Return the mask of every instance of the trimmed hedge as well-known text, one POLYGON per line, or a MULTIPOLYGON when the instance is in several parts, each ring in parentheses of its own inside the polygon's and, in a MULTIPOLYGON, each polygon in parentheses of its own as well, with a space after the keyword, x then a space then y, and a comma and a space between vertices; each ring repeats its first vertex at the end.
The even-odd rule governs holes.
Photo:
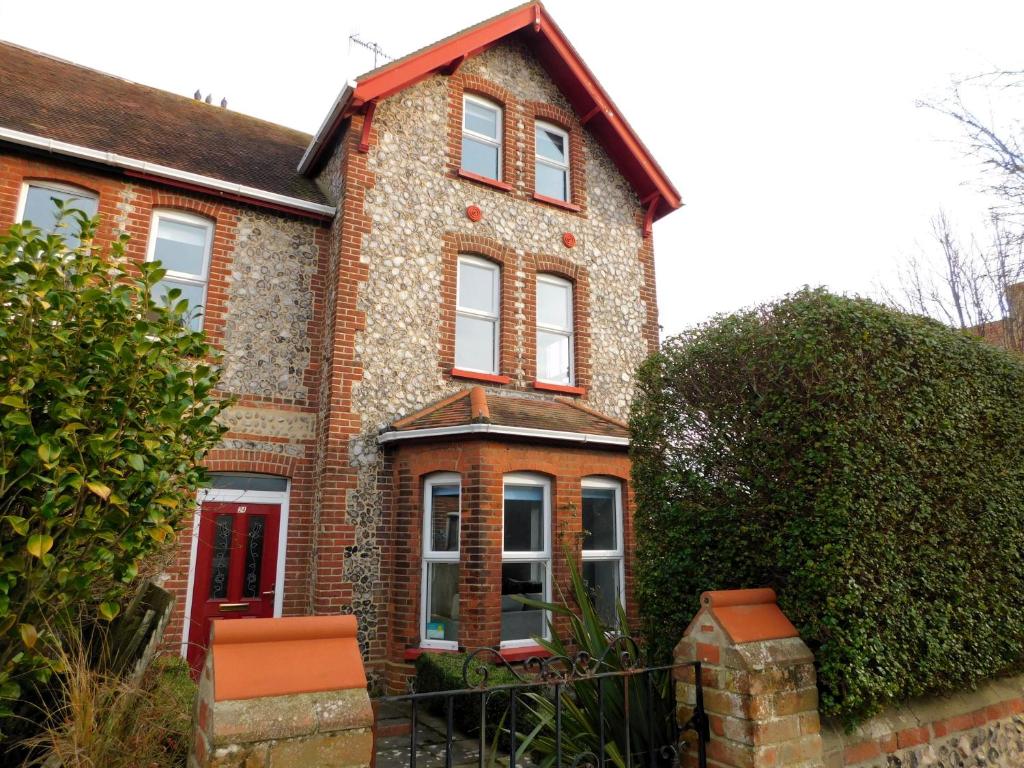
POLYGON ((716 319, 673 338, 640 369, 631 425, 637 507, 637 593, 651 649, 664 660, 697 609, 700 591, 770 585, 777 590, 780 604, 816 655, 822 712, 853 722, 910 696, 964 689, 986 678, 1024 669, 1024 360, 932 320, 900 313, 870 301, 807 289, 774 303, 716 319))
MULTIPOLYGON (((423 653, 416 659, 416 691, 420 693, 435 691, 464 690, 468 687, 463 680, 463 670, 468 654, 460 653, 423 653)), ((474 735, 479 733, 481 708, 480 697, 475 695, 460 695, 454 697, 453 718, 455 726, 464 733, 474 735)), ((500 724, 509 702, 508 693, 499 691, 489 695, 487 701, 487 721, 489 729, 500 724)), ((481 665, 489 668, 488 688, 520 682, 508 669, 481 660, 473 661, 474 668, 481 665)), ((428 710, 439 717, 444 715, 446 706, 444 697, 429 699, 428 710)), ((517 714, 519 721, 517 730, 523 730, 523 717, 526 712, 526 707, 518 707, 517 714)), ((478 677, 471 677, 474 683, 478 677)))

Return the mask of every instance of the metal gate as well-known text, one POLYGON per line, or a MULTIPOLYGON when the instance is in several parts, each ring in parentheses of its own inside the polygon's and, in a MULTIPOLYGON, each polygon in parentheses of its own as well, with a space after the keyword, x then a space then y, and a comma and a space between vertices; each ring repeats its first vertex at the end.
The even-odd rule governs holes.
POLYGON ((454 756, 456 709, 479 708, 478 733, 472 737, 477 743, 477 768, 491 768, 497 765, 520 768, 539 764, 532 758, 539 752, 545 757, 539 762, 552 768, 643 768, 675 768, 683 753, 695 747, 689 763, 705 768, 709 726, 703 703, 700 661, 653 667, 639 666, 637 643, 623 634, 613 639, 600 659, 583 652, 571 657, 531 657, 516 669, 494 648, 479 648, 467 657, 462 670, 462 688, 376 698, 379 704, 408 704, 411 729, 408 745, 408 768, 416 768, 422 750, 418 738, 422 718, 429 709, 443 718, 443 766, 449 768, 467 764, 454 756), (674 694, 677 673, 691 668, 695 695, 689 720, 679 725, 674 694), (513 681, 497 684, 490 679, 494 668, 507 670, 513 681))

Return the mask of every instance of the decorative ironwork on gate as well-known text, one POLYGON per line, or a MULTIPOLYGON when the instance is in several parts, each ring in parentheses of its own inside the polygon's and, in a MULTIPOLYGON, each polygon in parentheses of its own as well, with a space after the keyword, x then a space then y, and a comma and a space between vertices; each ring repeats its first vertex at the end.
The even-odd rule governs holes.
POLYGON ((479 768, 500 765, 515 768, 530 764, 531 748, 522 744, 531 737, 520 729, 532 711, 529 727, 537 729, 536 706, 538 693, 549 702, 546 709, 554 713, 545 722, 551 768, 606 768, 610 766, 664 768, 679 766, 681 755, 695 745, 696 766, 706 768, 706 745, 710 738, 709 723, 704 709, 700 661, 653 667, 640 666, 637 642, 623 634, 614 638, 600 658, 583 651, 571 656, 530 657, 517 668, 495 648, 479 648, 468 655, 462 669, 462 689, 410 693, 378 698, 376 702, 409 703, 411 724, 407 766, 417 768, 421 707, 442 704, 445 724, 444 768, 454 768, 453 746, 456 736, 454 711, 460 700, 476 697, 480 712, 477 761, 479 768), (581 696, 587 696, 592 711, 596 705, 596 731, 583 735, 597 747, 566 754, 565 743, 580 734, 562 734, 566 707, 579 707, 581 696), (693 712, 687 722, 680 725, 676 716, 674 672, 691 668, 695 699, 686 707, 693 712), (498 722, 488 722, 488 705, 495 695, 507 698, 498 722), (515 682, 492 684, 493 669, 506 669, 515 682), (638 750, 633 742, 636 735, 645 736, 643 748, 638 750), (655 722, 666 714, 664 723, 655 722))

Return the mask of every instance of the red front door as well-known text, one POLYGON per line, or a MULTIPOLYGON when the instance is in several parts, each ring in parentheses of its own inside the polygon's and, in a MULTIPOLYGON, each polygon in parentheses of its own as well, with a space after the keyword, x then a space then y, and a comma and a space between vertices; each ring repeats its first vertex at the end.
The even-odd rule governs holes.
POLYGON ((201 505, 187 657, 194 674, 198 675, 204 663, 212 619, 237 619, 273 616, 279 536, 280 504, 223 502, 211 502, 201 505))

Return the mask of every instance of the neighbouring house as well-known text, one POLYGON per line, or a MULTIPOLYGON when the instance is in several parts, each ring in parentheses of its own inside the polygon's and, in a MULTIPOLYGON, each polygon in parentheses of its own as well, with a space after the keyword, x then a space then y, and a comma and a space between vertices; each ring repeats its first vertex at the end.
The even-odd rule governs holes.
POLYGON ((102 216, 99 242, 129 233, 131 258, 161 260, 168 271, 164 286, 180 288, 201 310, 193 319, 223 351, 223 391, 239 398, 225 419, 230 431, 206 460, 213 479, 164 579, 179 600, 169 636, 194 665, 202 661, 211 619, 354 612, 362 651, 375 679, 397 688, 422 650, 497 645, 512 660, 534 652, 532 637, 546 632, 543 616, 512 597, 554 597, 568 583, 563 547, 576 554, 606 616, 620 600, 631 608, 633 498, 626 426, 636 366, 659 344, 651 224, 681 205, 679 194, 541 4, 532 1, 384 66, 345 86, 315 137, 8 44, 0 44, 0 226, 24 219, 53 228, 52 198, 75 198, 77 207, 102 216))
POLYGON ((974 326, 969 330, 992 344, 1006 349, 1019 352, 1024 350, 1024 283, 1015 283, 1006 286, 1004 290, 1004 298, 1003 302, 1006 309, 1004 318, 991 321, 974 326))

